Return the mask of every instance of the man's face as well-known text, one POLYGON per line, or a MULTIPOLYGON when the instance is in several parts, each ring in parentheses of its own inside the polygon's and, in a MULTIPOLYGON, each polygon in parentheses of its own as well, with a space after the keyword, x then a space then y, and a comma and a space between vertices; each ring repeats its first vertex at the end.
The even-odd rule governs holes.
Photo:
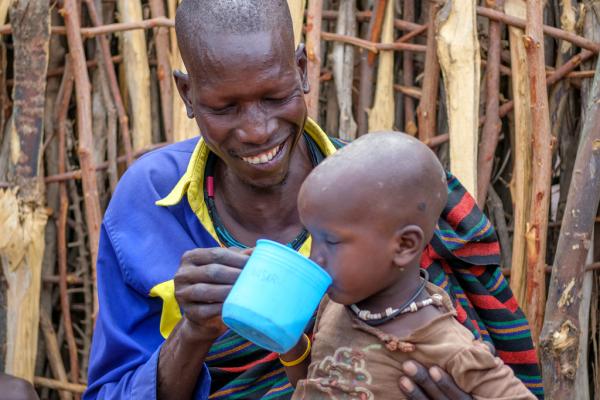
POLYGON ((306 58, 303 48, 294 55, 278 35, 267 33, 256 33, 247 35, 215 35, 206 42, 211 44, 210 48, 203 47, 196 55, 187 55, 190 73, 189 78, 177 76, 179 91, 188 106, 188 113, 194 117, 208 146, 239 179, 255 187, 270 187, 281 183, 287 175, 292 155, 302 134, 307 112, 304 95, 308 90, 306 83, 306 58))

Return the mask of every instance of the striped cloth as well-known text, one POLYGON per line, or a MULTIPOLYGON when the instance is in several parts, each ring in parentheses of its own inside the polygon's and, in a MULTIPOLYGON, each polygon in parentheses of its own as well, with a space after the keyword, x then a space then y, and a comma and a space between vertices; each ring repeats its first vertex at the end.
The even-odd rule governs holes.
MULTIPOLYGON (((499 356, 538 398, 543 398, 543 388, 537 358, 528 324, 499 268, 499 246, 494 229, 489 221, 477 207, 474 200, 455 177, 448 173, 448 201, 440 219, 434 237, 423 253, 421 266, 428 270, 430 281, 446 290, 454 301, 459 321, 477 337, 493 343, 499 356)), ((212 347, 206 361, 212 377, 211 399, 280 399, 290 399, 293 390, 278 359, 278 355, 262 349, 228 330, 212 347)), ((335 140, 336 148, 341 145, 335 140)))

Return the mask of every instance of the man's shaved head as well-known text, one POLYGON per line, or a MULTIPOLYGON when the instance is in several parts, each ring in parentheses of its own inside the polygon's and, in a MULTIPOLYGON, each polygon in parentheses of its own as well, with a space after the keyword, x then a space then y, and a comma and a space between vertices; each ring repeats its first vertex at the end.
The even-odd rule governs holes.
POLYGON ((290 56, 293 56, 294 37, 291 16, 286 0, 183 0, 177 9, 175 25, 179 47, 186 63, 186 55, 196 54, 203 47, 207 47, 211 44, 210 39, 216 35, 234 35, 239 36, 263 32, 271 32, 281 38, 283 42, 290 46, 290 56))

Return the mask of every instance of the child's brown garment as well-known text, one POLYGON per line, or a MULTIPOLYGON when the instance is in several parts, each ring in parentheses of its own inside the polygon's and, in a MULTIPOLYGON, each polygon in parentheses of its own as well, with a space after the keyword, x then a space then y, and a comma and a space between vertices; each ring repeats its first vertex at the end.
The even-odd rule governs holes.
POLYGON ((428 282, 426 289, 431 294, 438 293, 443 296, 443 309, 445 313, 406 337, 396 338, 360 321, 353 313, 344 306, 331 301, 326 297, 321 304, 317 317, 311 363, 309 367, 307 379, 299 381, 293 399, 380 400, 388 399, 393 400, 406 399, 399 388, 399 379, 403 374, 401 368, 402 362, 412 359, 428 367, 437 365, 449 373, 460 388, 477 399, 506 399, 515 400, 536 398, 501 360, 493 356, 484 343, 475 339, 469 331, 454 318, 456 314, 449 297, 442 289, 428 282))

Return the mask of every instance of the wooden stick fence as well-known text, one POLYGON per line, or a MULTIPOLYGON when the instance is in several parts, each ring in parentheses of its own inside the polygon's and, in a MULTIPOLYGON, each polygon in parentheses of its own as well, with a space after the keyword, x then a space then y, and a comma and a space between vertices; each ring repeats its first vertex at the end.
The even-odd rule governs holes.
MULTIPOLYGON (((600 264, 582 261, 582 252, 569 269, 561 267, 569 257, 566 234, 575 222, 567 214, 576 201, 589 215, 596 214, 597 198, 584 202, 569 192, 563 224, 552 193, 553 178, 561 177, 561 185, 570 185, 554 167, 567 161, 555 155, 562 136, 552 136, 549 113, 549 92, 561 84, 571 93, 582 92, 595 73, 586 63, 596 60, 600 49, 600 38, 554 25, 542 15, 543 2, 536 0, 492 0, 466 11, 449 1, 375 0, 371 9, 361 9, 355 0, 292 0, 297 22, 305 11, 305 27, 295 22, 297 38, 305 34, 311 90, 307 98, 310 117, 336 127, 329 132, 350 140, 378 125, 404 130, 428 144, 453 171, 464 166, 461 178, 477 196, 477 203, 488 211, 497 228, 503 249, 503 271, 529 318, 536 341, 543 326, 542 343, 550 398, 566 398, 582 391, 574 383, 574 375, 555 373, 574 356, 587 358, 587 346, 574 347, 579 334, 579 305, 561 306, 556 298, 574 276, 578 288, 584 271, 594 274, 600 264), (563 43, 573 48, 560 63, 545 65, 553 54, 544 56, 544 39, 551 49, 563 43), (459 17, 463 28, 468 20, 472 30, 458 39, 451 17, 459 17), (461 55, 462 70, 448 60, 446 51, 461 55), (548 304, 544 297, 549 271, 559 280, 551 281, 548 304), (557 351, 556 336, 564 334, 569 345, 557 351), (466 81, 473 85, 468 100, 464 95, 466 81), (452 48, 458 43, 470 43, 469 50, 452 48), (479 69, 485 78, 480 90, 479 69), (484 27, 483 35, 475 30, 478 24, 484 27), (548 268, 555 250, 554 268, 548 268), (466 142, 473 150, 463 151, 466 142)), ((50 196, 56 196, 56 236, 49 238, 56 248, 56 264, 41 274, 44 290, 55 291, 60 318, 40 317, 47 358, 42 362, 53 380, 32 369, 25 374, 43 391, 58 390, 61 400, 83 392, 90 339, 87 334, 96 311, 95 264, 101 215, 121 173, 140 155, 190 135, 180 131, 187 121, 182 122, 171 75, 173 70, 182 67, 173 35, 175 0, 138 0, 103 3, 84 0, 80 17, 76 0, 63 0, 61 9, 46 11, 54 14, 49 32, 53 38, 66 36, 69 51, 62 66, 45 69, 45 79, 60 82, 53 116, 54 130, 45 134, 45 163, 56 162, 58 168, 42 177, 50 196), (131 46, 148 53, 134 63, 125 43, 132 38, 131 46), (117 4, 119 15, 130 20, 105 24, 101 17, 115 13, 117 4), (93 130, 98 119, 115 122, 105 133, 93 130), (102 90, 104 115, 91 98, 102 90), (144 68, 152 79, 126 73, 144 68), (91 85, 95 73, 105 77, 100 86, 91 85), (97 141, 106 140, 106 149, 98 153, 97 141), (82 298, 93 298, 90 314, 82 298), (115 39, 122 43, 118 54, 115 39), (50 153, 53 142, 58 152, 50 153)), ((0 25, 0 76, 10 88, 18 85, 17 72, 6 68, 7 62, 15 62, 11 41, 20 40, 11 23, 0 25)), ((597 113, 593 111, 584 118, 572 115, 584 126, 576 171, 584 171, 581 160, 596 152, 590 131, 597 113)), ((0 95, 0 149, 8 139, 8 115, 18 119, 16 99, 0 95)), ((0 193, 18 186, 9 173, 10 160, 0 152, 0 193)), ((572 188, 581 176, 574 175, 572 188)), ((590 390, 600 396, 600 387, 590 390)), ((37 318, 29 324, 37 328, 37 318)), ((593 184, 584 193, 592 193, 593 184)), ((600 248, 593 253, 600 258, 600 248)))

